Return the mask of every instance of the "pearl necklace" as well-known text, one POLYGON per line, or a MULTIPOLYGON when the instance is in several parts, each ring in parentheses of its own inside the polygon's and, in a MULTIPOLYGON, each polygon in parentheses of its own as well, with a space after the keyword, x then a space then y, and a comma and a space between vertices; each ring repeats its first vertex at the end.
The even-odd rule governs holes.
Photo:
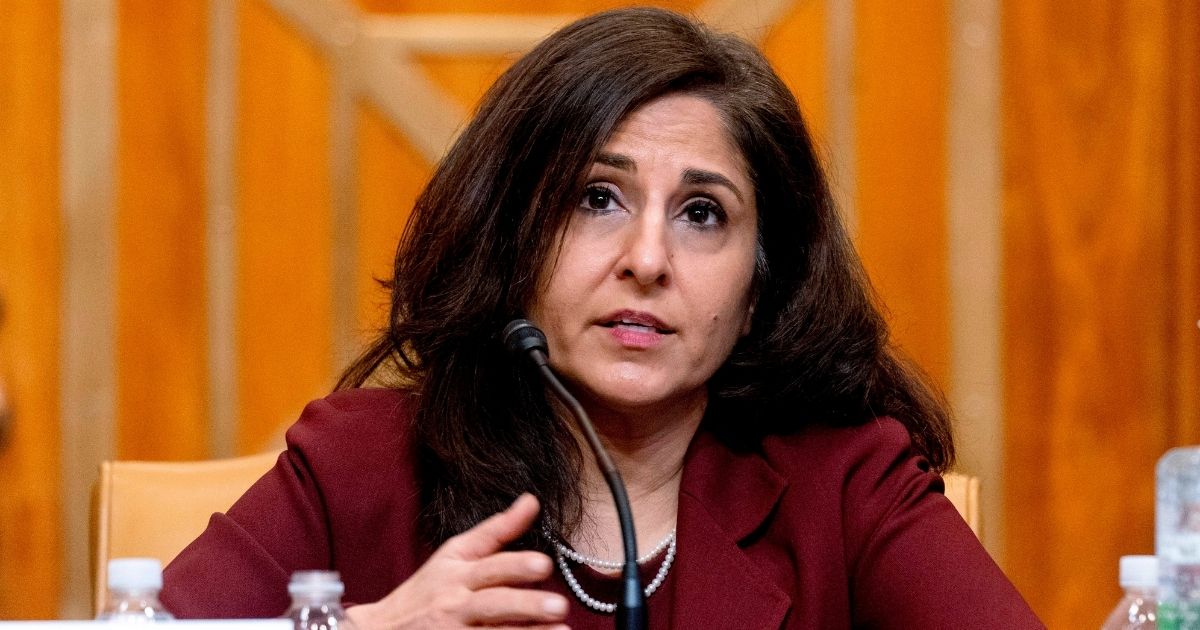
MULTIPOLYGON (((579 564, 584 564, 600 570, 620 570, 624 568, 625 564, 624 560, 616 561, 603 560, 595 557, 582 554, 555 539, 555 543, 558 553, 579 564)), ((660 541, 654 549, 637 559, 638 564, 644 564, 658 555, 667 547, 675 543, 675 531, 673 530, 660 541)))
MULTIPOLYGON (((568 558, 577 563, 590 566, 594 568, 615 570, 624 569, 624 561, 608 561, 581 554, 563 544, 547 530, 546 534, 554 542, 558 567, 572 592, 581 602, 596 611, 608 614, 614 613, 617 604, 599 601, 587 594, 566 562, 568 558)), ((659 588, 666 577, 675 557, 677 548, 675 532, 673 529, 652 551, 637 560, 638 564, 643 564, 661 553, 665 546, 667 554, 653 579, 644 589, 644 595, 648 598, 659 588)))

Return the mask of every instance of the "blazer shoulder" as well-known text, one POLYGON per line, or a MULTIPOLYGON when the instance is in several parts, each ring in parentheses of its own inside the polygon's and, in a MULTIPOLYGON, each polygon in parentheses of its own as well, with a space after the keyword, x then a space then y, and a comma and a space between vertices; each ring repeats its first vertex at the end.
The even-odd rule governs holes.
POLYGON ((412 394, 398 390, 361 388, 335 392, 323 398, 308 403, 297 421, 286 431, 286 439, 289 449, 305 451, 323 451, 331 448, 345 453, 352 452, 369 453, 383 448, 393 452, 400 444, 410 442, 412 413, 414 405, 412 394))
MULTIPOLYGON (((887 466, 901 459, 908 459, 914 455, 911 438, 903 424, 891 417, 879 417, 857 425, 845 426, 813 425, 793 434, 770 436, 763 441, 763 453, 769 464, 781 474, 793 480, 798 476, 809 477, 823 472, 844 478, 863 466, 870 466, 872 462, 887 466)), ((917 465, 927 470, 928 466, 921 457, 917 465)))

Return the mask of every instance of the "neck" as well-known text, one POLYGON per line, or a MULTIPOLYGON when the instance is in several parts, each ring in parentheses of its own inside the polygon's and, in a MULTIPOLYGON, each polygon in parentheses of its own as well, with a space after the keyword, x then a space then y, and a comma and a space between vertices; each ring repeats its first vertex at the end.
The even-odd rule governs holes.
MULTIPOLYGON (((660 408, 621 412, 590 403, 585 406, 605 447, 625 482, 635 522, 639 554, 650 550, 675 527, 684 456, 703 416, 707 400, 700 398, 660 408)), ((620 528, 611 494, 590 450, 578 429, 574 429, 585 459, 580 479, 584 514, 580 526, 570 537, 571 546, 583 553, 607 559, 619 559, 622 552, 620 528)))

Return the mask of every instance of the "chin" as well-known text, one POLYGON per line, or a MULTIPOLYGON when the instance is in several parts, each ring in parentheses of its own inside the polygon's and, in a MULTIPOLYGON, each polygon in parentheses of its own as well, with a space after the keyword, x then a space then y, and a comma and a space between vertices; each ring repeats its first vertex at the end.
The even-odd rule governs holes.
POLYGON ((671 406, 686 407, 698 396, 705 396, 706 390, 702 385, 698 388, 687 388, 681 389, 644 381, 636 382, 622 382, 588 390, 588 397, 599 407, 624 414, 633 414, 656 411, 671 406))

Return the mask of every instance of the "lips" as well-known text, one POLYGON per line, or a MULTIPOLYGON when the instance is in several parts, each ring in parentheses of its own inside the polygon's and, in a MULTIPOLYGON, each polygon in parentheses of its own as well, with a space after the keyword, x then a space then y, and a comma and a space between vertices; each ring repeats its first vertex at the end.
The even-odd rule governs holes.
POLYGON ((597 323, 601 326, 608 328, 618 328, 647 333, 674 334, 675 330, 650 313, 631 310, 621 310, 610 314, 603 318, 597 323))

